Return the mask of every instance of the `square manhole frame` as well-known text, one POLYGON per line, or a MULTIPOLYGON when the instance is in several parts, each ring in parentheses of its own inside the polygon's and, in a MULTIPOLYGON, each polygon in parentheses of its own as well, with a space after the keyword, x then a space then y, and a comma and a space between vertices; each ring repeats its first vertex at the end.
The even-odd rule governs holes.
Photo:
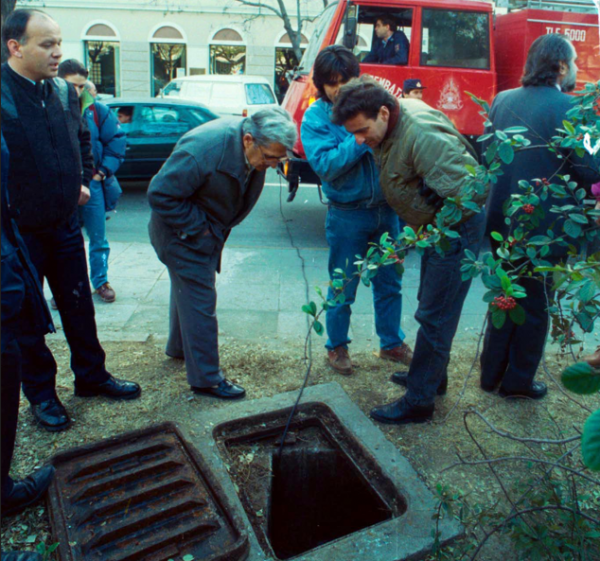
MULTIPOLYGON (((434 540, 435 521, 431 518, 435 512, 437 503, 432 493, 406 459, 350 398, 337 382, 307 387, 300 403, 316 402, 322 403, 330 408, 343 426, 373 458, 406 501, 408 510, 402 515, 335 540, 292 558, 297 561, 404 561, 421 559, 431 552, 434 540)), ((261 546, 232 481, 215 439, 214 434, 218 426, 233 421, 240 421, 266 413, 291 408, 297 399, 298 391, 293 391, 271 397, 233 403, 221 408, 200 412, 192 418, 194 435, 187 437, 197 448, 227 497, 236 517, 242 520, 250 540, 250 551, 247 561, 279 561, 269 552, 265 552, 261 546)), ((464 529, 456 519, 444 518, 439 522, 440 542, 446 544, 464 535, 464 529)))

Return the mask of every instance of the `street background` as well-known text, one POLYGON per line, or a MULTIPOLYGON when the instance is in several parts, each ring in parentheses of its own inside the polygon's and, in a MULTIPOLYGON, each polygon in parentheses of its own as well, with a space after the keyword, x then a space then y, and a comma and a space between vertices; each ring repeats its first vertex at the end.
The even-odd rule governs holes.
MULTIPOLYGON (((281 182, 274 170, 269 170, 264 190, 256 207, 242 224, 234 229, 226 244, 222 261, 222 272, 217 278, 219 334, 221 342, 229 338, 246 342, 255 341, 268 346, 282 347, 287 344, 301 344, 306 334, 308 317, 300 310, 306 299, 306 286, 303 275, 302 262, 291 242, 286 226, 304 261, 310 300, 320 301, 314 287, 320 286, 325 295, 328 281, 327 265, 328 251, 324 227, 327 208, 320 202, 316 186, 302 186, 292 204, 287 202, 287 183, 281 182)), ((106 304, 94 295, 99 336, 102 342, 117 341, 145 342, 151 337, 157 341, 166 341, 168 330, 170 280, 165 267, 157 258, 148 238, 147 227, 150 211, 146 196, 147 182, 124 183, 124 192, 115 215, 107 222, 108 238, 111 246, 109 279, 117 294, 116 303, 106 304)), ((352 350, 378 349, 378 339, 375 333, 371 290, 361 284, 353 310, 351 326, 352 350)), ((402 326, 410 345, 414 346, 418 325, 414 318, 419 277, 420 257, 414 251, 407 256, 403 287, 403 303, 402 326)), ((473 283, 464 307, 456 339, 456 343, 476 343, 487 307, 481 300, 485 289, 477 278, 473 283)), ((591 349, 600 339, 598 331, 586 339, 586 346, 591 349)), ((325 338, 314 336, 316 345, 325 345, 325 338)), ((60 330, 53 338, 64 337, 60 330)), ((55 320, 60 324, 58 313, 54 312, 55 320)), ((46 285, 46 296, 52 296, 46 285)))

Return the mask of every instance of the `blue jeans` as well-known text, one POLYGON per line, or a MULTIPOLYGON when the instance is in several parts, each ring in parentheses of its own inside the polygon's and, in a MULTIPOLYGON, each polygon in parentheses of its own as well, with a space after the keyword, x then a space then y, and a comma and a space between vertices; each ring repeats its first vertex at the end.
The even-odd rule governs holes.
POLYGON ((419 406, 428 406, 433 404, 437 389, 446 372, 452 344, 459 322, 464 302, 472 281, 462 281, 460 267, 466 248, 478 255, 485 226, 485 213, 479 213, 459 226, 460 237, 450 240, 451 247, 442 258, 434 249, 427 249, 422 257, 420 281, 418 296, 418 307, 415 317, 420 324, 408 377, 408 390, 403 399, 410 405, 419 406))
MULTIPOLYGON (((329 262, 329 275, 333 281, 335 269, 343 269, 349 278, 358 270, 354 264, 357 255, 365 256, 369 248, 369 241, 378 243, 382 234, 388 232, 392 238, 398 237, 400 230, 400 220, 394 211, 386 204, 375 208, 349 210, 329 207, 326 222, 326 237, 330 247, 329 262)), ((401 345, 405 337, 400 325, 402 307, 401 278, 392 265, 381 268, 372 280, 376 330, 382 349, 388 350, 401 345)), ((330 349, 347 346, 351 341, 348 337, 351 313, 351 306, 354 302, 360 278, 356 276, 344 287, 345 302, 328 310, 326 314, 326 324, 328 336, 326 347, 330 349)), ((327 299, 333 299, 336 295, 330 287, 327 299)))
POLYGON ((93 288, 97 289, 108 282, 108 262, 110 250, 109 244, 106 235, 106 222, 104 192, 101 183, 92 180, 90 187, 91 197, 87 204, 79 208, 84 226, 89 239, 89 252, 90 278, 93 288))

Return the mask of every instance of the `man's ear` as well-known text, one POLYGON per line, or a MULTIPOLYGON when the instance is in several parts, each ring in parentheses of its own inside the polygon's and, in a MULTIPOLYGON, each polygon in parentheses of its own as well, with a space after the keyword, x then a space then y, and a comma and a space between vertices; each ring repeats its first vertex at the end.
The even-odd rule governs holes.
POLYGON ((559 75, 564 76, 566 76, 568 74, 569 70, 569 66, 566 62, 562 61, 560 61, 559 64, 559 75))
POLYGON ((380 117, 382 121, 387 123, 389 120, 390 115, 390 111, 388 107, 384 105, 380 108, 379 113, 379 117, 380 117))
POLYGON ((21 47, 21 45, 17 40, 13 39, 9 39, 7 42, 7 48, 9 52, 10 57, 22 58, 21 47))
POLYGON ((254 139, 252 135, 249 133, 247 133, 243 135, 243 144, 245 148, 246 149, 247 149, 254 143, 254 139))

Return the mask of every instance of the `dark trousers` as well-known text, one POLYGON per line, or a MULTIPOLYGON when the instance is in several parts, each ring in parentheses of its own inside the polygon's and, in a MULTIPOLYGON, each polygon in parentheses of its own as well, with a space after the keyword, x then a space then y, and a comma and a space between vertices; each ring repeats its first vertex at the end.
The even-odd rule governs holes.
POLYGON ((218 327, 216 312, 217 295, 215 286, 216 272, 220 262, 221 246, 212 248, 209 253, 203 253, 188 246, 186 242, 175 240, 169 246, 165 259, 171 281, 170 320, 169 336, 165 352, 172 357, 185 357, 188 384, 195 387, 208 387, 216 385, 223 380, 223 374, 219 366, 218 327))
POLYGON ((485 216, 480 213, 459 226, 460 237, 450 239, 450 247, 442 257, 433 249, 427 249, 422 257, 421 264, 421 275, 418 296, 419 303, 415 317, 420 325, 408 378, 408 390, 404 398, 410 405, 425 406, 433 404, 438 386, 447 374, 447 368, 453 339, 457 329, 463 305, 472 281, 462 281, 460 269, 465 250, 468 249, 477 255, 480 247, 485 225, 485 216))
POLYGON ((4 498, 12 492, 13 481, 9 476, 10 467, 13 455, 18 420, 21 374, 21 354, 17 340, 13 340, 4 344, 1 355, 1 475, 1 494, 4 498))
MULTIPOLYGON (((523 277, 518 283, 526 289, 527 297, 517 301, 526 311, 526 322, 520 326, 513 323, 508 317, 502 328, 497 329, 488 321, 481 358, 481 384, 492 387, 502 383, 502 387, 511 393, 526 390, 530 388, 541 360, 548 329, 548 317, 546 295, 543 281, 523 277)), ((551 277, 546 284, 548 299, 553 297, 551 277)))
MULTIPOLYGON (((28 249, 31 260, 36 269, 41 280, 47 279, 59 311, 65 335, 71 351, 71 367, 75 375, 75 382, 101 383, 107 380, 109 375, 105 368, 105 354, 98 340, 95 319, 95 313, 89 281, 83 236, 75 213, 67 225, 46 232, 22 234, 28 249)), ((57 369, 56 363, 42 336, 29 334, 25 334, 18 338, 22 354, 22 382, 24 394, 33 405, 55 397, 55 380, 57 369)))

